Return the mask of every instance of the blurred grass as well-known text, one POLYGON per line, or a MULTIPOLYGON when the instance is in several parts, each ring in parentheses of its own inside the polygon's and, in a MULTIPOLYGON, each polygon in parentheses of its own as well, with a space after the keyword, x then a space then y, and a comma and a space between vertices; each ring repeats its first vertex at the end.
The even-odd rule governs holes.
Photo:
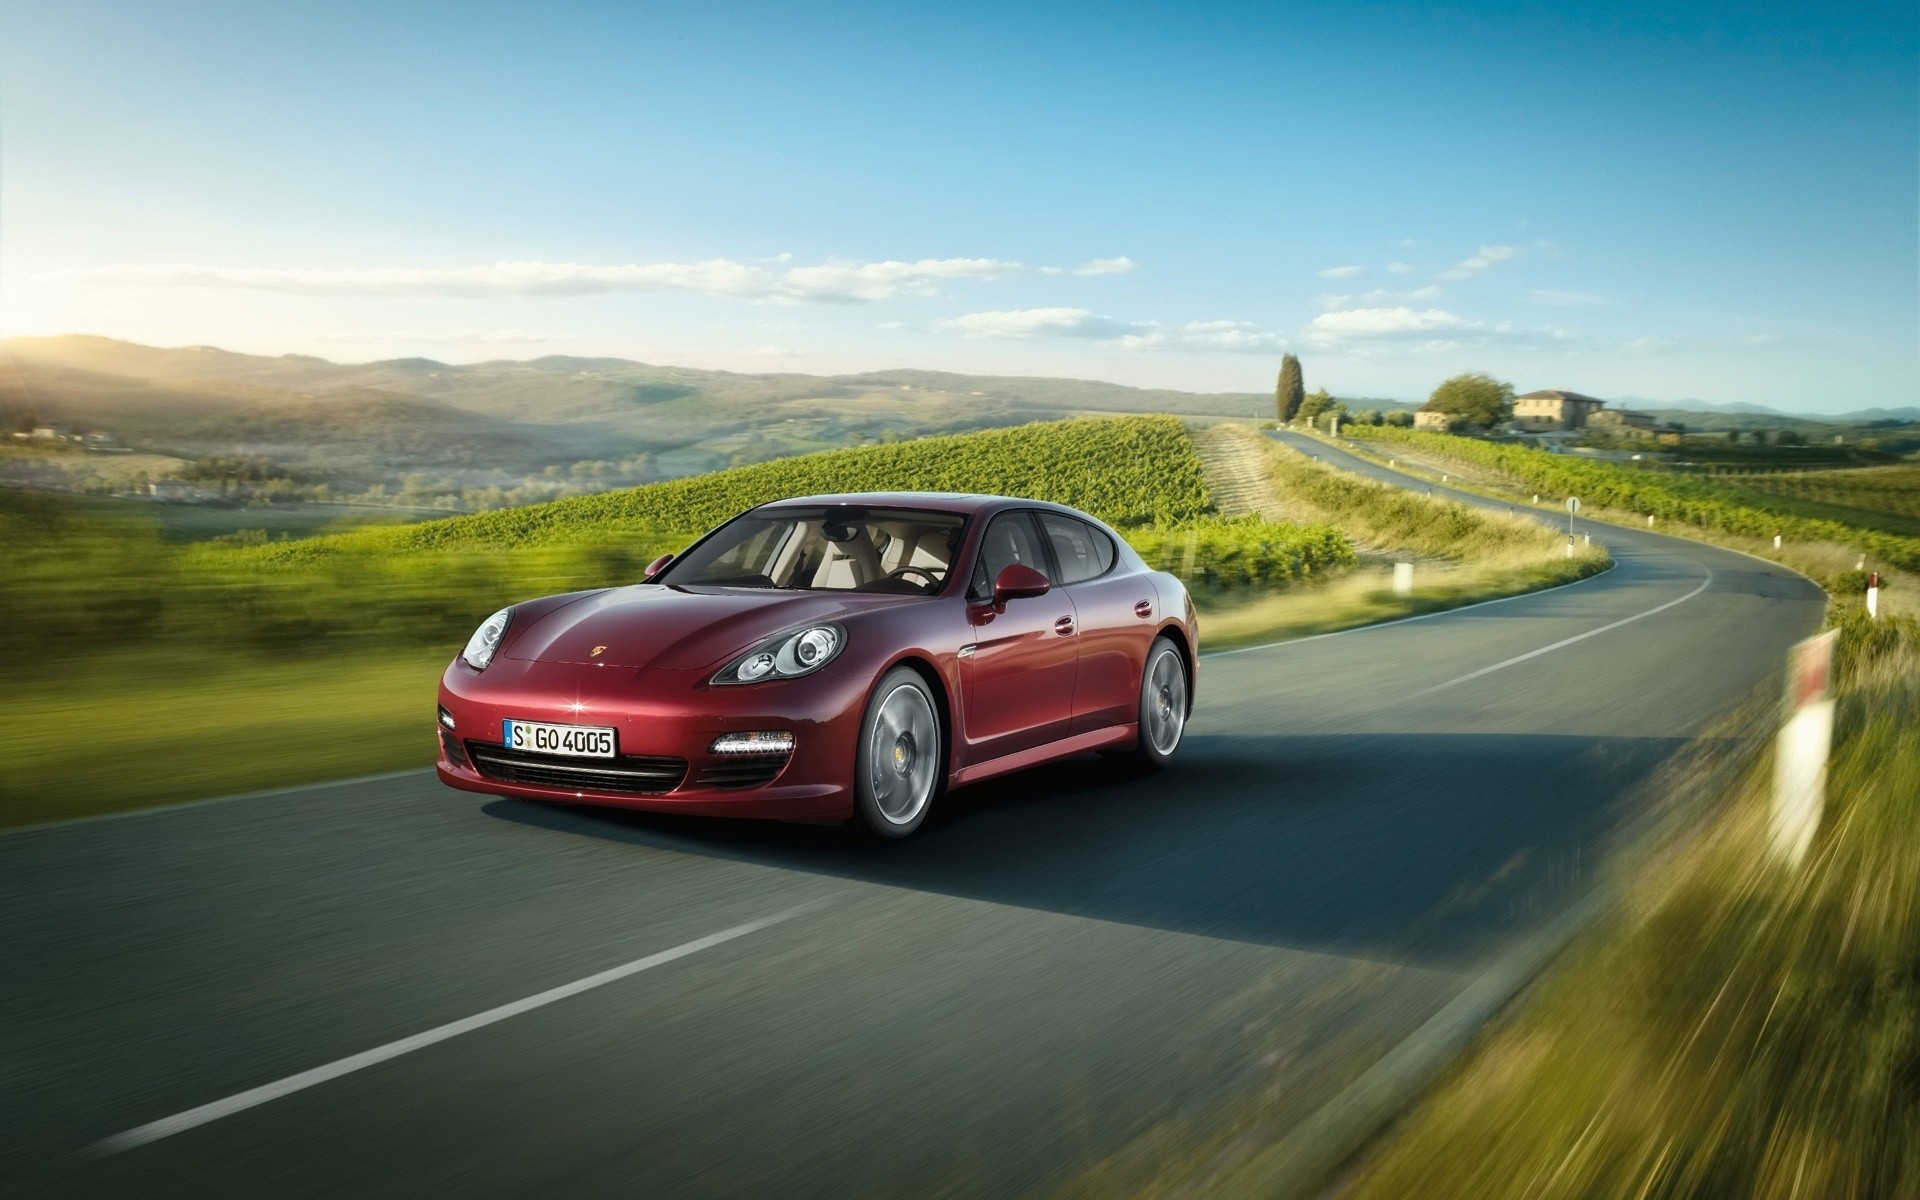
POLYGON ((56 684, 12 688, 7 707, 8 769, 0 778, 0 825, 10 826, 428 765, 433 755, 432 712, 437 679, 453 651, 439 648, 361 652, 351 657, 312 655, 294 657, 186 655, 161 651, 90 658, 64 664, 56 684))
POLYGON ((1325 633, 1522 594, 1577 581, 1606 569, 1610 562, 1602 553, 1588 552, 1574 558, 1416 567, 1414 592, 1400 597, 1391 590, 1391 568, 1368 567, 1316 587, 1274 593, 1234 604, 1201 605, 1202 652, 1325 633))
POLYGON ((1827 813, 1806 864, 1796 872, 1775 866, 1765 852, 1771 756, 1741 775, 1703 831, 1636 871, 1616 916, 1577 944, 1506 1023, 1484 1035, 1476 1050, 1367 1160, 1342 1194, 1353 1198, 1756 1197, 1920 1197, 1920 624, 1907 617, 1868 622, 1858 605, 1844 605, 1827 813))

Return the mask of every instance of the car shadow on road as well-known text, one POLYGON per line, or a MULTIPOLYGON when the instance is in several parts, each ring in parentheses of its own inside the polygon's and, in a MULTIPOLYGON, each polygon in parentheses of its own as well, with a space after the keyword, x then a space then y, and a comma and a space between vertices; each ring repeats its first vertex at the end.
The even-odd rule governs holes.
POLYGON ((1589 887, 1621 818, 1642 808, 1636 788, 1686 740, 1505 735, 1333 735, 1286 737, 1191 736, 1175 766, 1153 775, 1090 755, 949 793, 930 823, 904 843, 866 843, 841 828, 708 819, 497 800, 483 807, 493 817, 586 837, 1205 936, 1450 969, 1461 969, 1555 913, 1589 887))

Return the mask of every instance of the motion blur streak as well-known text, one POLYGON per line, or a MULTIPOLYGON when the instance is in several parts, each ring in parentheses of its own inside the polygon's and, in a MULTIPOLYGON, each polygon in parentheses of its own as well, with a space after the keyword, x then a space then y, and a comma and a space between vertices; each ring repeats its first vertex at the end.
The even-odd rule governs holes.
POLYGON ((123 1151, 175 1134, 347 1074, 656 967, 798 916, 807 906, 800 906, 765 918, 747 922, 493 1009, 144 1125, 102 1141, 97 1148, 102 1154, 123 1151))

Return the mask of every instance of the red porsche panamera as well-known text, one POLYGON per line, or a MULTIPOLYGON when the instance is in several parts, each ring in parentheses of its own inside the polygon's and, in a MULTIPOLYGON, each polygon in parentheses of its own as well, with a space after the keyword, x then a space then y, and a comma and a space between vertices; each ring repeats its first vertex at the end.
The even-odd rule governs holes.
POLYGON ((940 790, 1091 750, 1133 754, 1149 766, 1163 765, 1178 749, 1194 695, 1197 626, 1189 596, 1175 576, 1149 569, 1114 531, 1079 511, 1038 501, 947 494, 850 494, 764 504, 723 524, 680 554, 652 564, 643 583, 525 601, 490 616, 444 673, 439 692, 439 778, 456 788, 506 796, 711 815, 810 820, 854 819, 881 836, 903 837, 921 825, 940 790))

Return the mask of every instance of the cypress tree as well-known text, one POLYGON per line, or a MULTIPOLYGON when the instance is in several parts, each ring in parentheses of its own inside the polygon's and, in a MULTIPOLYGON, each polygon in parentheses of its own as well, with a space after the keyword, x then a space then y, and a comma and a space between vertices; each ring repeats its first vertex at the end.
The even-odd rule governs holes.
POLYGON ((1278 420, 1283 425, 1291 421, 1298 412, 1305 394, 1303 374, 1298 358, 1291 353, 1285 353, 1283 357, 1276 389, 1276 400, 1278 420))

